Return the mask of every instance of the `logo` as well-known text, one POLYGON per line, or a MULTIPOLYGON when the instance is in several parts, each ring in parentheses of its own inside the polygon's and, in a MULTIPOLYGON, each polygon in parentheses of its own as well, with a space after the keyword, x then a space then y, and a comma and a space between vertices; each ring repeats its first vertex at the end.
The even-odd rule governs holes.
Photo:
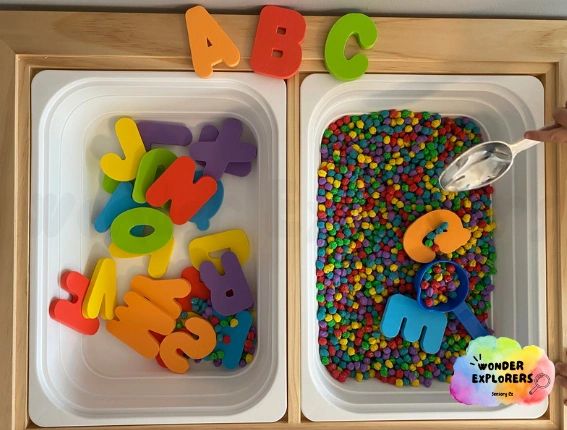
POLYGON ((536 375, 534 384, 532 388, 529 392, 530 395, 532 395, 539 389, 544 389, 550 386, 551 382, 551 379, 547 374, 543 373, 538 373, 540 374, 536 375))
POLYGON ((472 405, 493 406, 505 405, 517 403, 522 404, 531 404, 538 403, 545 399, 551 391, 555 376, 554 366, 542 349, 533 345, 522 348, 519 343, 512 339, 504 337, 484 336, 471 341, 467 349, 466 355, 458 358, 454 365, 454 374, 451 380, 450 392, 454 399, 461 403, 472 405))

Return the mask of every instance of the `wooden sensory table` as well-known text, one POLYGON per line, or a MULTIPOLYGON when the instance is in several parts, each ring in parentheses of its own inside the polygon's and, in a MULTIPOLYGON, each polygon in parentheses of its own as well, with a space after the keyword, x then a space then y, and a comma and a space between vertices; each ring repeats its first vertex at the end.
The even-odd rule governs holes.
MULTIPOLYGON (((0 257, 0 337, 3 343, 0 353, 0 430, 38 428, 29 419, 27 408, 29 252, 30 150, 30 82, 35 73, 45 69, 135 70, 192 70, 183 14, 36 12, 0 11, 0 170, 4 176, 0 186, 2 203, 0 257)), ((567 21, 412 18, 375 18, 380 38, 374 48, 367 52, 370 62, 368 73, 473 74, 516 74, 537 76, 544 83, 546 119, 550 121, 552 109, 567 100, 567 21)), ((274 424, 243 424, 123 426, 95 427, 99 429, 134 429, 190 428, 231 429, 290 428, 327 429, 333 424, 310 422, 302 416, 300 405, 300 316, 299 189, 299 90, 302 80, 310 73, 325 72, 322 56, 325 37, 336 17, 308 16, 300 73, 287 81, 288 106, 287 175, 288 391, 288 410, 283 419, 274 424)), ((546 144, 547 307, 548 353, 552 360, 565 359, 567 343, 567 226, 562 225, 567 212, 567 147, 546 144)), ((559 429, 566 428, 564 407, 557 388, 550 399, 550 405, 544 416, 536 420, 384 422, 341 422, 333 425, 342 428, 425 429, 559 429)), ((235 70, 250 71, 249 58, 258 17, 254 15, 215 15, 218 20, 240 49, 242 60, 235 70)))

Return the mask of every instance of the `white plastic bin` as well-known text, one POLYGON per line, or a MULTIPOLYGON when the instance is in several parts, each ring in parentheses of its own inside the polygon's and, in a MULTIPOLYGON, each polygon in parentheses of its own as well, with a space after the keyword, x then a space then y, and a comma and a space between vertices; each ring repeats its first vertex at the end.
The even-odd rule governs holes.
MULTIPOLYGON (((286 412, 285 259, 285 128, 286 91, 284 82, 248 73, 217 73, 210 79, 201 79, 192 73, 64 71, 45 71, 37 75, 32 82, 32 146, 29 411, 33 423, 43 426, 236 422, 269 422, 279 420, 286 412), (256 298, 255 312, 258 341, 253 363, 233 372, 207 363, 194 364, 186 375, 169 373, 153 361, 142 357, 108 333, 103 322, 96 336, 83 336, 49 318, 48 309, 52 298, 68 296, 59 286, 60 273, 65 270, 75 270, 90 275, 98 258, 108 255, 109 235, 95 232, 92 221, 108 197, 101 187, 101 173, 97 162, 104 153, 121 151, 113 132, 114 123, 120 116, 185 123, 190 129, 196 142, 204 122, 211 122, 218 126, 225 117, 237 117, 245 123, 245 138, 258 146, 258 157, 250 174, 245 178, 223 175, 225 199, 208 232, 199 232, 192 223, 175 227, 175 248, 166 277, 178 277, 183 268, 190 265, 187 246, 191 238, 232 228, 245 229, 251 243, 251 258, 243 267, 256 298)), ((117 260, 120 302, 133 274, 146 274, 146 257, 117 260)), ((186 153, 187 148, 176 148, 177 153, 186 153)))
MULTIPOLYGON (((449 395, 449 384, 435 381, 430 388, 397 388, 374 379, 360 382, 350 379, 344 384, 332 378, 319 359, 315 269, 317 228, 316 200, 318 167, 320 162, 320 144, 323 131, 333 120, 347 114, 358 114, 387 109, 405 109, 434 112, 447 116, 469 116, 480 125, 485 138, 512 142, 520 138, 526 129, 543 126, 543 87, 536 78, 521 76, 431 76, 409 75, 367 75, 356 81, 341 83, 326 75, 312 75, 304 80, 301 89, 301 253, 302 350, 301 364, 302 411, 307 418, 314 421, 343 420, 487 419, 504 418, 537 418, 547 410, 547 401, 537 405, 484 408, 459 404, 449 395)), ((514 338, 523 345, 534 344, 546 348, 545 301, 545 211, 544 188, 544 148, 542 144, 519 155, 509 173, 496 183, 493 198, 494 218, 496 223, 495 240, 497 256, 490 324, 496 335, 514 338)))

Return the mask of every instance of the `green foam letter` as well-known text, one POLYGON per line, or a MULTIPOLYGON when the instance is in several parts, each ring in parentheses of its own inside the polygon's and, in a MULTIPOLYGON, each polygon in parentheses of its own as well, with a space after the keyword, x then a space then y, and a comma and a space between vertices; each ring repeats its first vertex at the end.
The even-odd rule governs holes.
POLYGON ((111 240, 117 247, 126 252, 133 254, 148 254, 166 245, 172 237, 173 233, 173 224, 169 216, 157 209, 145 207, 138 207, 126 211, 117 216, 114 220, 110 228, 111 240), (132 234, 132 229, 138 226, 149 226, 154 230, 146 236, 136 236, 132 234))
POLYGON ((146 202, 146 191, 162 172, 170 166, 177 158, 174 153, 166 149, 161 148, 157 148, 146 152, 142 157, 138 169, 132 195, 134 201, 141 204, 146 202))
POLYGON ((364 54, 358 53, 353 56, 349 60, 345 55, 345 47, 350 37, 354 35, 356 38, 359 46, 363 49, 371 49, 374 45, 378 37, 377 28, 373 21, 366 15, 359 13, 350 13, 343 16, 336 21, 329 32, 326 40, 324 54, 326 66, 329 72, 337 79, 345 81, 353 80, 358 78, 364 74, 368 67, 368 59, 364 54))

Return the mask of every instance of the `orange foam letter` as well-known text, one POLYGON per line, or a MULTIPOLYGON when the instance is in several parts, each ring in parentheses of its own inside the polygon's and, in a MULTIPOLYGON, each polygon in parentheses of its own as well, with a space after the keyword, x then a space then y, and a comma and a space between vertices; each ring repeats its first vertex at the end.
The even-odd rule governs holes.
POLYGON ((118 319, 108 321, 106 327, 109 332, 143 356, 149 358, 155 357, 159 351, 159 343, 152 335, 150 331, 163 335, 167 335, 172 332, 175 326, 175 318, 169 315, 147 299, 134 292, 130 291, 124 295, 124 300, 127 306, 120 306, 115 309, 115 315, 118 319))
POLYGON ((436 256, 435 252, 431 249, 423 244, 423 238, 444 222, 448 223, 447 231, 436 236, 434 241, 438 246, 441 252, 446 254, 455 251, 461 246, 467 243, 471 236, 471 232, 467 229, 463 227, 461 220, 456 214, 448 210, 440 209, 428 213, 420 217, 409 226, 403 238, 403 247, 409 257, 418 262, 423 263, 427 263, 433 261, 436 256))
POLYGON ((177 352, 179 349, 189 357, 195 359, 200 359, 205 357, 214 350, 216 343, 216 334, 214 329, 208 321, 200 317, 191 317, 185 321, 185 327, 189 332, 189 334, 180 331, 172 333, 163 340, 160 346, 160 356, 167 368, 173 372, 178 373, 185 373, 190 367, 188 361, 177 352))
POLYGON ((237 66, 240 60, 240 52, 234 43, 218 23, 207 11, 203 6, 196 6, 187 10, 185 17, 193 66, 197 75, 204 78, 210 77, 213 72, 213 66, 223 61, 228 67, 233 67, 237 66))
POLYGON ((136 275, 131 282, 131 287, 133 291, 148 299, 171 317, 176 319, 181 312, 181 305, 174 299, 184 297, 188 295, 191 289, 189 282, 185 279, 172 279, 156 280, 140 275, 136 275))

